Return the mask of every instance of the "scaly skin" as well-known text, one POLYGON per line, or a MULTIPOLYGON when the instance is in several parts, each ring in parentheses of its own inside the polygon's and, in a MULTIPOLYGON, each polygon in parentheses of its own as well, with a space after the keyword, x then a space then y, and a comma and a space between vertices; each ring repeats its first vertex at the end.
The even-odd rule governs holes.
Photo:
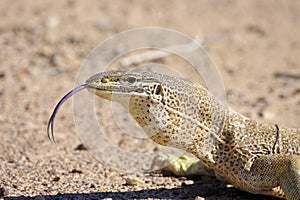
POLYGON ((183 80, 156 73, 140 72, 113 71, 100 73, 93 76, 85 83, 89 86, 88 90, 100 97, 117 102, 124 106, 143 129, 150 139, 159 144, 179 148, 191 153, 198 157, 200 161, 192 162, 186 159, 180 159, 168 168, 176 174, 189 175, 205 173, 210 175, 213 169, 216 176, 226 180, 237 188, 253 193, 273 196, 295 200, 300 198, 300 130, 289 128, 281 128, 276 125, 263 124, 247 118, 229 108, 217 99, 207 90, 203 87, 183 80))

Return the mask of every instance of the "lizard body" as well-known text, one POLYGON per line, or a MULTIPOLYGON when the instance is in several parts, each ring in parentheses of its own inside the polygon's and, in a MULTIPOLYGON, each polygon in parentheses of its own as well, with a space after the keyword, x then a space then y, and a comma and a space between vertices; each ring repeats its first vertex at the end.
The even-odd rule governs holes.
POLYGON ((102 98, 119 103, 124 106, 143 129, 150 139, 159 144, 182 149, 195 155, 200 160, 191 162, 184 159, 179 160, 167 168, 178 175, 213 174, 229 182, 237 188, 253 193, 273 196, 295 200, 300 200, 300 129, 282 128, 277 126, 257 122, 241 115, 222 103, 204 87, 179 79, 156 73, 132 71, 113 71, 96 74, 87 80, 86 86, 89 91, 102 98))

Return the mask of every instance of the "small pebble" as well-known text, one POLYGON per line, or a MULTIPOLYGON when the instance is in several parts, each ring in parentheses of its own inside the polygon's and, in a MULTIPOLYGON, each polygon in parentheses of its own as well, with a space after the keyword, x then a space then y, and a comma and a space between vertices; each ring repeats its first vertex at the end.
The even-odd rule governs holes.
POLYGON ((5 78, 5 73, 4 72, 0 72, 0 78, 5 78))
POLYGON ((52 28, 57 27, 60 22, 60 21, 59 17, 55 16, 49 16, 47 20, 47 26, 52 28))
POLYGON ((79 44, 83 42, 84 42, 83 38, 77 36, 71 35, 73 36, 69 36, 67 39, 68 42, 72 44, 79 44))
POLYGON ((140 186, 145 184, 146 183, 142 180, 138 178, 134 177, 134 178, 133 178, 128 177, 124 178, 126 182, 126 185, 133 186, 140 186))
POLYGON ((252 25, 248 25, 246 28, 247 31, 251 33, 255 34, 261 37, 265 36, 266 34, 266 32, 263 28, 256 24, 250 24, 252 25))
POLYGON ((54 65, 55 67, 60 66, 62 66, 64 61, 63 60, 62 55, 61 55, 57 53, 54 54, 49 57, 49 60, 50 64, 54 65))
POLYGON ((83 173, 82 170, 74 169, 70 172, 73 173, 78 173, 79 174, 83 173))
POLYGON ((87 148, 82 144, 80 144, 74 149, 79 151, 83 150, 87 150, 87 148))
POLYGON ((300 93, 300 88, 298 88, 293 91, 293 95, 299 95, 300 93))
POLYGON ((193 185, 194 183, 194 181, 192 180, 184 180, 186 181, 182 182, 182 186, 193 185))
POLYGON ((60 177, 56 176, 58 177, 53 178, 54 183, 55 182, 58 182, 60 179, 60 177))
POLYGON ((265 111, 264 114, 264 118, 268 120, 272 120, 275 119, 276 116, 274 112, 269 111, 265 111))
POLYGON ((258 111, 257 115, 262 118, 264 117, 264 112, 262 111, 258 111))
POLYGON ((256 107, 263 107, 267 106, 269 102, 268 101, 265 97, 257 97, 253 105, 256 107))
POLYGON ((279 98, 283 99, 288 97, 289 95, 289 93, 287 92, 283 92, 279 94, 279 98))

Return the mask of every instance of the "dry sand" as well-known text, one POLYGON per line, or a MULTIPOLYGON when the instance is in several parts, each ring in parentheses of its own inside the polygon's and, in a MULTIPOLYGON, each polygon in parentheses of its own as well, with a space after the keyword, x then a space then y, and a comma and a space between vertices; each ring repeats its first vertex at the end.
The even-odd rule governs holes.
POLYGON ((191 185, 191 178, 169 176, 158 173, 142 174, 128 174, 101 164, 86 151, 76 149, 81 143, 76 133, 72 116, 71 101, 65 105, 58 115, 55 128, 60 149, 50 143, 46 135, 47 120, 59 98, 73 87, 77 71, 82 61, 97 44, 116 33, 133 28, 151 26, 171 28, 192 36, 199 35, 205 39, 205 46, 223 78, 227 93, 227 102, 231 107, 247 116, 261 121, 299 128, 300 102, 300 1, 275 1, 270 0, 242 1, 225 0, 221 1, 113 1, 82 1, 70 0, 66 1, 34 0, 15 1, 3 0, 0 3, 0 157, 0 198, 17 200, 26 199, 129 199, 205 199, 275 199, 269 197, 259 196, 236 190, 208 177, 196 177, 191 185), (131 182, 128 176, 140 180, 145 184, 131 182))

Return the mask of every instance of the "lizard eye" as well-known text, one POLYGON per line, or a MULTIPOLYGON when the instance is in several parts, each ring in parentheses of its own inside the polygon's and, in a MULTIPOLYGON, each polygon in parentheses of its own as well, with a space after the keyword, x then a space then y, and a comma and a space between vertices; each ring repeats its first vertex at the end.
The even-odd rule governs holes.
POLYGON ((127 78, 127 82, 131 83, 132 84, 136 82, 137 81, 136 77, 131 77, 133 76, 127 78))

